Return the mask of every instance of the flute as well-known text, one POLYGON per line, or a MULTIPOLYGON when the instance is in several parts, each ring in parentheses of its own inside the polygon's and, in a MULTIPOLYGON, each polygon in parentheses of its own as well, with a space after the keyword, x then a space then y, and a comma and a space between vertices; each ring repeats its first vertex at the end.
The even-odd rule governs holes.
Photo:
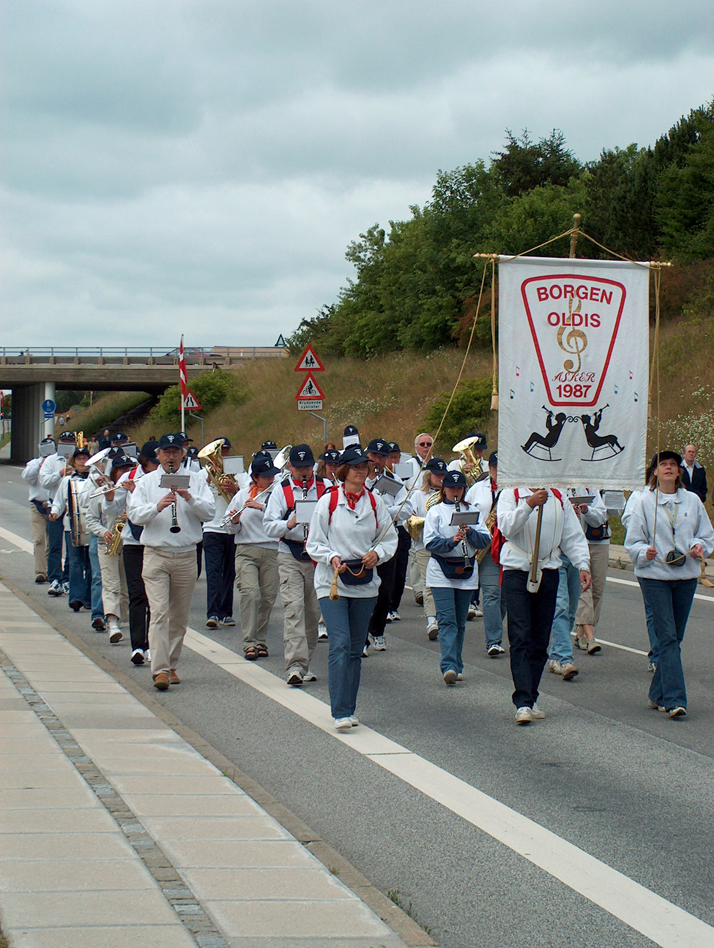
MULTIPOLYGON (((219 524, 220 527, 224 527, 231 523, 234 517, 242 513, 248 506, 248 501, 238 509, 227 513, 219 524)), ((270 486, 259 493, 252 500, 258 501, 263 495, 267 495, 272 491, 274 484, 271 484, 270 486)))

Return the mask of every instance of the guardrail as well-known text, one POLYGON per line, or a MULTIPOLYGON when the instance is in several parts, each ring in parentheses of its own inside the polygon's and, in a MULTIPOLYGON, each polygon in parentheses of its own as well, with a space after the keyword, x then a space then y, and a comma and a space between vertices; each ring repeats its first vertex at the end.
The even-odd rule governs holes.
MULTIPOLYGON (((173 365, 178 363, 178 348, 163 347, 0 347, 0 364, 6 365, 57 364, 173 365)), ((284 358, 287 351, 281 347, 247 347, 220 347, 202 348, 192 347, 183 351, 187 365, 231 365, 241 361, 262 358, 284 358)))

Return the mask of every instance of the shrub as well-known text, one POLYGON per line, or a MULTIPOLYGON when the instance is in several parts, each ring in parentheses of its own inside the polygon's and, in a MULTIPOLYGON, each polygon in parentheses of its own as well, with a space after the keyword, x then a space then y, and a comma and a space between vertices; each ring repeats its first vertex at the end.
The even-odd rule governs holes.
MULTIPOLYGON (((205 414, 225 404, 239 405, 246 401, 249 395, 241 389, 236 373, 228 373, 220 369, 204 372, 192 379, 190 386, 205 414)), ((181 404, 180 387, 176 385, 168 388, 161 396, 155 408, 151 411, 150 424, 165 431, 178 430, 181 420, 181 404)), ((187 414, 185 427, 189 428, 196 421, 187 414)))

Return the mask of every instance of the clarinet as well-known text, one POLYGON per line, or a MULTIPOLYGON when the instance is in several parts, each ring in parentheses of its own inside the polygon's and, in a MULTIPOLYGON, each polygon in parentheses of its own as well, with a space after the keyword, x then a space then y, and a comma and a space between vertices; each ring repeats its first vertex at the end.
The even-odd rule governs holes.
MULTIPOLYGON (((174 501, 171 506, 171 521, 170 532, 177 533, 181 531, 181 528, 177 520, 177 503, 174 501)), ((169 474, 174 474, 174 466, 172 460, 169 464, 169 474)))
MULTIPOLYGON (((307 482, 307 478, 303 475, 302 484, 302 488, 303 494, 302 499, 307 501, 308 493, 307 482)), ((306 544, 308 536, 309 526, 307 523, 303 523, 304 543, 304 548, 306 548, 306 544)))
MULTIPOLYGON (((468 546, 465 539, 461 541, 461 547, 464 559, 464 569, 467 570, 470 566, 470 561, 468 551, 468 546)), ((458 514, 460 511, 460 505, 459 501, 455 501, 455 509, 458 514)))

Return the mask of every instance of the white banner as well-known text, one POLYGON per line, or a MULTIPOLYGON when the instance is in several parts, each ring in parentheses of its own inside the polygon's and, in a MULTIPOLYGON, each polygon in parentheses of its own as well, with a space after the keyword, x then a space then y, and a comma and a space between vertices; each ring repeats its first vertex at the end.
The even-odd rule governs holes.
POLYGON ((644 480, 647 425, 649 346, 649 265, 595 260, 521 257, 501 259, 499 267, 499 406, 498 483, 504 486, 592 487, 622 490, 640 488, 644 480))

